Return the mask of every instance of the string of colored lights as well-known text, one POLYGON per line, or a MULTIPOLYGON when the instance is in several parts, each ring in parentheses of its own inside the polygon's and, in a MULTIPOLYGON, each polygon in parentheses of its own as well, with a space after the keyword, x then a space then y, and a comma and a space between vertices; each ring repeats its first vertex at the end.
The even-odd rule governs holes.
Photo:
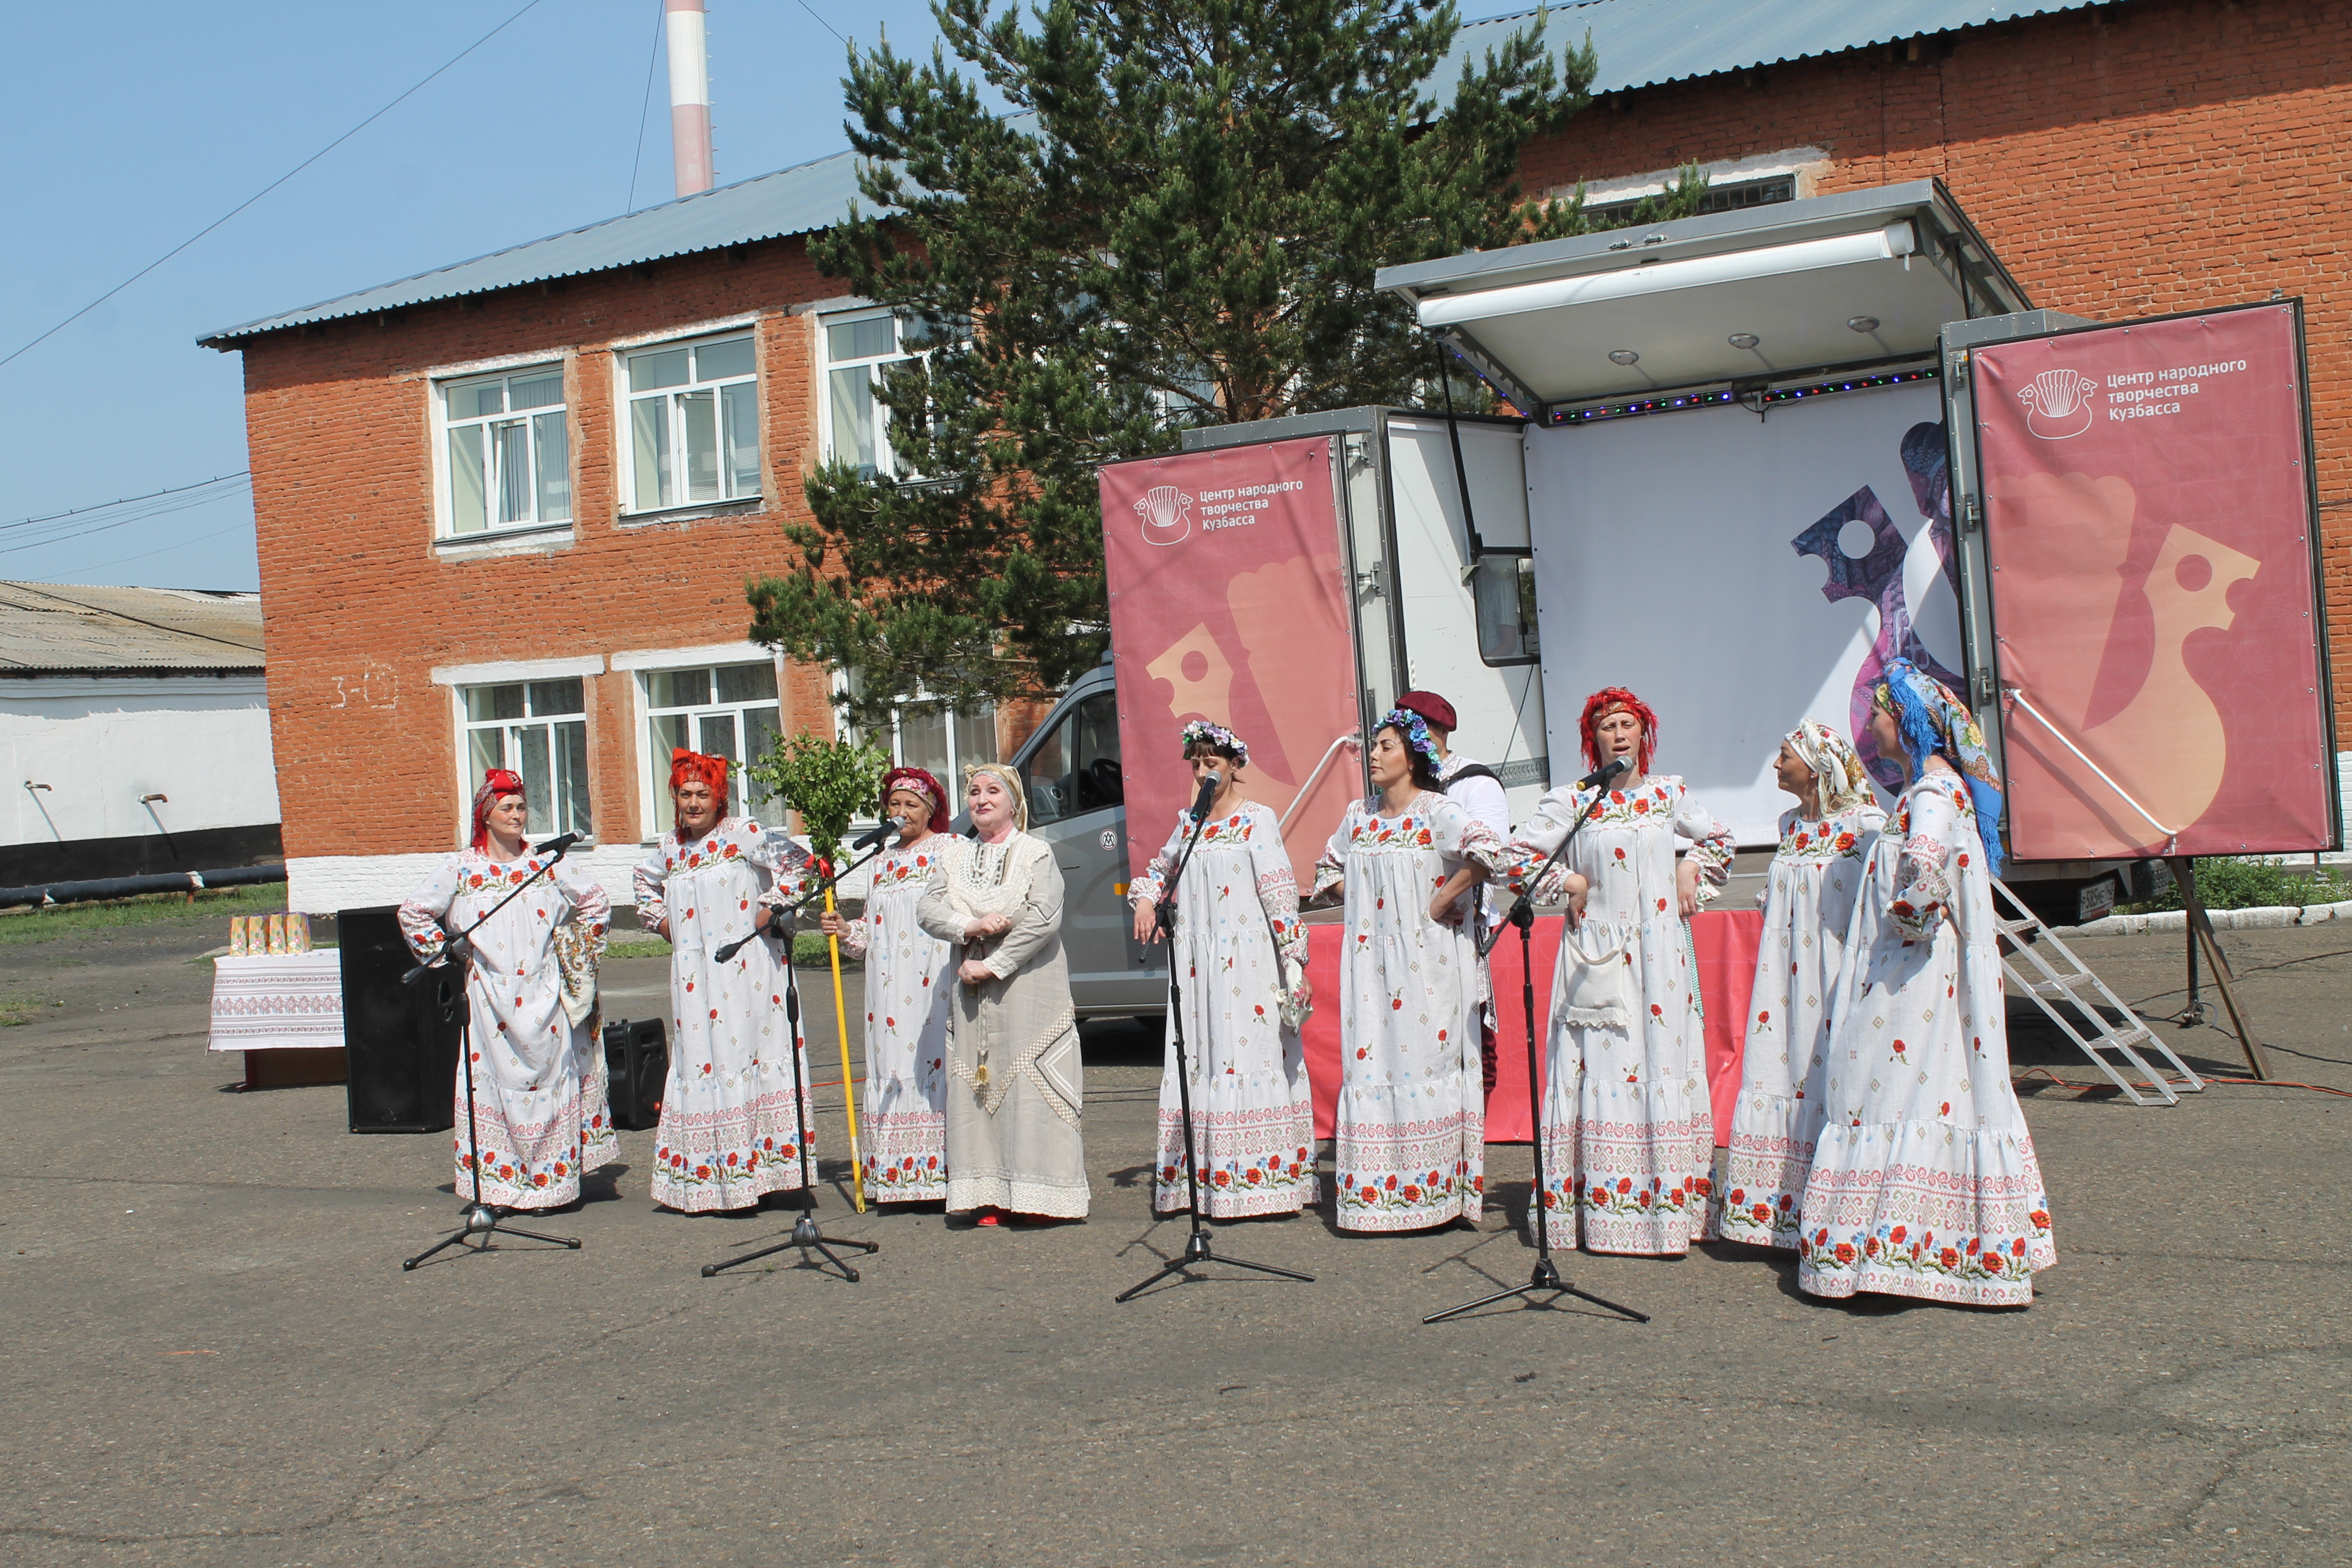
POLYGON ((1928 366, 1921 369, 1843 377, 1801 385, 1743 393, 1726 388, 1572 409, 1548 410, 1548 422, 1554 426, 1566 426, 1686 409, 1733 405, 1758 407, 1832 394, 1939 379, 1938 368, 1928 366))

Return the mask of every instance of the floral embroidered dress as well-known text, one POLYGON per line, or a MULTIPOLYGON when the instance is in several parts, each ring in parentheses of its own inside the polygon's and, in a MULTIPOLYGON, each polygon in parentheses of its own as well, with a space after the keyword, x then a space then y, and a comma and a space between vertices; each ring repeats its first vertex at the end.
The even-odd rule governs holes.
POLYGON ((861 1109, 864 1179, 867 1192, 881 1203, 943 1200, 947 1195, 945 1120, 947 1030, 957 960, 950 945, 923 931, 915 915, 945 839, 934 834, 912 847, 895 847, 876 859, 863 915, 844 924, 843 948, 866 961, 866 1083, 861 1109))
MULTIPOLYGON (((1478 1026, 1485 983, 1469 924, 1433 921, 1427 907, 1440 885, 1468 863, 1492 868, 1503 847, 1501 840, 1457 803, 1424 791, 1396 815, 1381 816, 1378 799, 1353 803, 1317 864, 1317 890, 1345 879, 1345 915, 1340 969, 1341 1079, 1335 1112, 1336 1220, 1341 1229, 1381 1232, 1418 1229, 1482 1214, 1484 1108, 1478 1026)), ((1466 893, 1456 904, 1466 917, 1474 903, 1466 893)))
MULTIPOLYGON (((1549 1011, 1544 1115, 1546 1191, 1541 1197, 1551 1244, 1597 1252, 1675 1256, 1708 1236, 1713 1138, 1705 1067, 1704 1023, 1687 923, 1679 911, 1675 868, 1681 842, 1700 868, 1699 899, 1706 902, 1727 882, 1734 847, 1730 832, 1690 796, 1679 776, 1653 774, 1631 789, 1549 792, 1511 845, 1507 883, 1515 892, 1559 843, 1580 810, 1590 818, 1568 855, 1567 866, 1591 883, 1582 920, 1563 933, 1549 1011)), ((1558 897, 1557 870, 1538 897, 1558 897)))
POLYGON ((1885 811, 1870 802, 1821 821, 1790 811, 1781 816, 1780 847, 1769 870, 1739 1089, 1729 1133, 1721 1228, 1724 1238, 1786 1249, 1797 1246, 1799 1212, 1822 1112, 1822 1084, 1817 1080, 1830 1025, 1830 1006, 1841 976, 1849 925, 1864 879, 1864 868, 1886 821, 1885 811))
POLYGON ((750 818, 726 817, 699 841, 681 842, 677 831, 667 832, 634 873, 635 894, 641 921, 650 930, 668 919, 672 946, 672 1028, 669 1071, 659 1117, 651 1195, 657 1205, 690 1213, 752 1206, 765 1193, 803 1186, 799 1140, 803 1127, 814 1149, 813 1101, 804 1056, 801 1065, 803 1100, 797 1117, 793 1103, 794 1071, 779 942, 763 937, 747 943, 724 965, 713 954, 751 929, 755 903, 781 907, 795 897, 809 862, 807 854, 782 833, 765 832, 750 818))
MULTIPOLYGON (((533 884, 548 858, 532 853, 503 864, 471 847, 446 858, 429 879, 403 901, 396 917, 410 949, 424 962, 441 957, 450 930, 464 931, 519 888, 525 889, 472 935, 473 961, 467 967, 468 1035, 484 1201, 501 1207, 556 1207, 578 1199, 590 1114, 609 1141, 601 1104, 584 1109, 583 1091, 599 1051, 594 1039, 567 1015, 555 945, 557 928, 577 921, 594 952, 602 952, 610 919, 610 902, 603 889, 569 862, 558 860, 533 884)), ((469 1142, 466 1063, 461 1061, 454 1082, 456 1191, 471 1198, 475 1145, 469 1142)))
MULTIPOLYGON (((1303 971, 1307 956, 1295 880, 1274 809, 1246 801, 1230 815, 1205 822, 1178 887, 1178 915, 1171 962, 1177 965, 1205 1213, 1219 1218, 1297 1212, 1317 1197, 1312 1101, 1299 1033, 1280 1022, 1285 958, 1303 971)), ((1181 1105, 1171 1022, 1160 1098, 1155 1207, 1161 1212, 1184 1211, 1188 1202, 1181 1105)), ((1190 814, 1181 812, 1171 839, 1130 889, 1130 902, 1147 907, 1157 902, 1192 832, 1190 814)))
POLYGON ((2027 1125, 2011 1081, 1998 927, 1974 807, 1958 775, 1930 771, 1911 785, 1870 859, 1849 938, 1847 964, 1835 1000, 1823 1073, 1823 1121, 1801 1207, 1799 1285, 1811 1293, 1842 1297, 1865 1290, 1973 1305, 2026 1305, 2032 1299, 2031 1275, 2056 1261, 2047 1201, 2027 1125))

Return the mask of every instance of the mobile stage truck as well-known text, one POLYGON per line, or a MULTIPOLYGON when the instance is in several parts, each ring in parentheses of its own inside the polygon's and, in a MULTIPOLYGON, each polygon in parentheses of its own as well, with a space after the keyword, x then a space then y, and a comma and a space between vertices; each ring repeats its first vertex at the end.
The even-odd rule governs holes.
MULTIPOLYGON (((1231 724, 1252 743, 1254 793, 1278 809, 1301 884, 1349 799, 1369 790, 1357 736, 1407 688, 1440 690, 1461 716, 1454 746, 1498 772, 1518 819, 1545 788, 1581 773, 1575 722, 1590 689, 1629 685, 1661 715, 1660 759, 1750 847, 1773 844, 1782 806, 1770 763, 1781 735, 1809 717, 1852 735, 1883 786, 1899 776, 1866 738, 1868 689, 1887 659, 1906 656, 1968 698, 1998 752, 2008 790, 2009 885, 2053 924, 2091 919, 2196 855, 2312 852, 2340 842, 2298 300, 2105 326, 2037 310, 1939 182, 1918 182, 1384 269, 1380 278, 1511 416, 1367 408, 1188 433, 1181 454, 1106 466, 1101 477, 1113 650, 1017 758, 1063 837, 1075 908, 1103 922, 1101 956, 1074 963, 1082 1012, 1148 1011, 1164 999, 1164 970, 1124 931, 1123 887, 1161 845, 1191 792, 1173 738, 1191 714, 1231 724)), ((1706 1009, 1735 1067, 1746 985, 1731 939, 1706 1009)), ((2026 980, 2047 996, 2097 985, 2067 973, 2026 980)))

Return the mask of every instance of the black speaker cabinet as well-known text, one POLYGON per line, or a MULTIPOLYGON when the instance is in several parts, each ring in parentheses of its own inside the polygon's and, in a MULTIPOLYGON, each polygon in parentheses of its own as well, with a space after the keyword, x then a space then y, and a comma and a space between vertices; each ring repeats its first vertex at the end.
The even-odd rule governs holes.
POLYGON ((602 1036, 608 1070, 610 1111, 614 1125, 620 1130, 641 1131, 656 1127, 667 1079, 668 1061, 664 1027, 657 1019, 635 1022, 624 1019, 605 1025, 602 1036))
POLYGON ((348 1072, 349 1126, 352 1132, 437 1132, 454 1127, 454 1093, 465 1002, 457 971, 437 968, 413 985, 404 985, 400 977, 416 963, 398 930, 394 907, 340 911, 337 918, 348 1072))

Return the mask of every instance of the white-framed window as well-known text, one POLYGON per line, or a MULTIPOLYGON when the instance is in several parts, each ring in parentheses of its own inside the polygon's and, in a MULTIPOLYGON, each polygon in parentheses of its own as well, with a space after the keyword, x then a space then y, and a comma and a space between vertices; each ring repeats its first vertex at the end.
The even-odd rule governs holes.
POLYGON ((521 777, 528 804, 528 832, 533 838, 573 831, 592 839, 593 833, 589 792, 583 679, 578 677, 459 688, 463 716, 463 744, 469 795, 488 768, 507 768, 521 777))
MULTIPOLYGON (((762 759, 772 748, 780 731, 780 706, 774 662, 761 661, 638 671, 646 750, 650 769, 653 832, 657 835, 675 826, 675 808, 667 789, 673 750, 685 749, 723 757, 737 764, 762 759)), ((731 815, 755 816, 765 826, 782 826, 782 812, 777 798, 748 775, 738 772, 730 781, 729 809, 731 815)))
POLYGON ((436 401, 443 427, 445 485, 442 533, 453 537, 570 521, 572 512, 562 365, 551 364, 441 382, 436 401))
MULTIPOLYGON (((1001 761, 995 704, 984 702, 963 710, 953 710, 919 693, 895 705, 888 724, 869 729, 850 726, 849 739, 876 746, 887 755, 892 765, 919 767, 931 773, 948 792, 950 816, 956 813, 961 794, 961 768, 976 763, 1001 761)), ((854 689, 858 680, 854 671, 845 680, 854 689)))
POLYGON ((627 428, 629 510, 640 512, 758 497, 762 488, 758 395, 753 337, 747 331, 697 342, 655 345, 622 355, 627 428))
MULTIPOLYGON (((824 364, 822 423, 824 461, 848 461, 865 476, 914 477, 903 471, 890 447, 887 431, 889 414, 874 394, 883 365, 922 357, 949 336, 935 337, 924 321, 877 310, 839 313, 823 318, 820 331, 824 364)), ((956 342, 967 334, 958 329, 950 334, 956 342)))

